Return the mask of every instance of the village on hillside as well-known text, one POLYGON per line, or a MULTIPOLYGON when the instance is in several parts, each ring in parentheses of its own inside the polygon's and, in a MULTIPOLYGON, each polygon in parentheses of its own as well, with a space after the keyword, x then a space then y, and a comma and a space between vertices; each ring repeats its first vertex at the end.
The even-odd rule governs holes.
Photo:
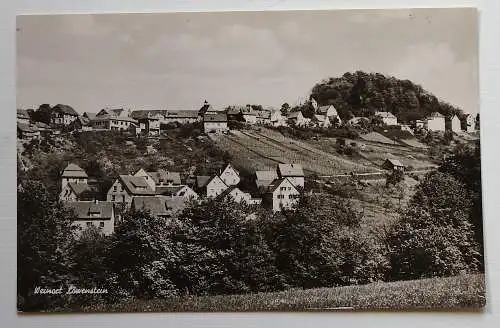
MULTIPOLYGON (((168 134, 169 125, 202 124, 204 133, 212 138, 218 135, 238 132, 238 124, 276 128, 281 127, 323 129, 365 126, 375 123, 387 127, 397 128, 412 134, 430 131, 462 133, 475 132, 479 127, 479 116, 465 115, 462 121, 455 115, 447 117, 437 112, 422 120, 401 124, 393 114, 384 111, 376 112, 373 117, 356 117, 343 121, 333 105, 319 105, 312 97, 311 102, 314 112, 311 118, 305 118, 301 111, 289 111, 274 109, 265 109, 260 106, 230 106, 224 110, 215 110, 206 100, 199 110, 147 110, 103 109, 96 113, 85 112, 81 115, 68 105, 62 105, 34 110, 17 109, 17 129, 19 142, 26 143, 77 131, 86 132, 113 131, 139 137, 158 138, 168 134)), ((185 176, 180 172, 161 170, 151 172, 142 168, 133 174, 117 176, 107 193, 106 200, 88 199, 87 193, 97 186, 88 183, 89 175, 75 163, 69 163, 61 173, 61 188, 59 198, 75 211, 74 224, 84 229, 93 224, 107 235, 114 233, 115 221, 120 221, 120 213, 128 209, 145 210, 159 217, 174 217, 190 202, 195 202, 205 199, 229 199, 251 206, 261 206, 275 212, 293 207, 304 188, 306 178, 301 159, 293 158, 289 164, 280 159, 273 170, 255 170, 253 177, 257 192, 239 187, 240 177, 238 170, 230 163, 209 175, 185 176)), ((380 166, 381 170, 402 171, 411 169, 398 158, 393 156, 384 158, 380 166)), ((381 136, 374 132, 365 135, 367 140, 374 135, 381 136)))

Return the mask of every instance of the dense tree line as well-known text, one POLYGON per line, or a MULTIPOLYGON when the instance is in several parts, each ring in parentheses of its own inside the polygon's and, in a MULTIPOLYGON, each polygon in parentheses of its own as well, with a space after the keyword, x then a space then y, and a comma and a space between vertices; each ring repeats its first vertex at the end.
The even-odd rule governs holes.
MULTIPOLYGON (((316 84, 312 89, 311 96, 321 105, 331 104, 335 106, 340 116, 344 120, 349 119, 354 116, 371 116, 377 111, 388 111, 397 116, 399 121, 406 122, 416 119, 420 119, 434 112, 439 112, 445 116, 453 113, 461 115, 461 110, 441 100, 418 85, 408 80, 401 80, 391 76, 387 76, 379 73, 368 73, 360 71, 346 73, 340 77, 331 77, 316 84)), ((308 118, 312 107, 309 101, 300 108, 308 118)))
POLYGON ((90 304, 121 301, 127 298, 161 298, 173 296, 227 294, 274 291, 295 288, 329 287, 383 281, 454 275, 466 272, 476 272, 484 269, 481 245, 482 241, 479 149, 460 146, 443 163, 439 170, 431 173, 421 180, 407 207, 401 210, 400 218, 384 233, 375 235, 363 229, 361 216, 346 199, 330 194, 303 195, 295 209, 273 214, 267 210, 226 201, 206 200, 199 204, 191 203, 179 216, 166 219, 153 216, 147 212, 128 211, 117 225, 113 236, 103 237, 97 230, 89 229, 79 238, 74 238, 70 222, 72 216, 41 182, 22 181, 18 189, 18 308, 25 311, 45 309, 78 308, 90 304), (101 287, 110 292, 103 295, 87 295, 83 297, 33 295, 35 286, 56 287, 70 284, 83 288, 101 287))

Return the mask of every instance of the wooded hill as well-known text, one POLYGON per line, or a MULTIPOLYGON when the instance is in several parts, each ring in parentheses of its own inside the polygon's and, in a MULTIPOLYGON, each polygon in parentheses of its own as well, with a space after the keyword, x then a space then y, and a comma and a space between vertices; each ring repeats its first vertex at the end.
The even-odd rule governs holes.
MULTIPOLYGON (((339 77, 325 79, 314 86, 310 97, 315 99, 319 105, 334 105, 343 120, 356 116, 371 116, 377 111, 388 111, 392 113, 402 122, 423 118, 434 112, 438 112, 446 116, 452 114, 463 115, 462 111, 448 103, 440 100, 433 94, 425 90, 420 86, 408 80, 401 80, 391 76, 387 76, 379 73, 367 73, 359 70, 353 73, 349 72, 339 77)), ((311 106, 309 101, 304 107, 311 106)))

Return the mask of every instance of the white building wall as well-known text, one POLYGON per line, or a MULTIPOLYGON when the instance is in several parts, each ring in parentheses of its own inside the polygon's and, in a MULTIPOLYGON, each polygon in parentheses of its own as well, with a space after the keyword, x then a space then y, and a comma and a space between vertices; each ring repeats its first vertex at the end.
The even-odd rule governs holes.
POLYGON ((427 126, 428 130, 433 131, 445 131, 445 118, 443 117, 433 117, 428 120, 427 126))

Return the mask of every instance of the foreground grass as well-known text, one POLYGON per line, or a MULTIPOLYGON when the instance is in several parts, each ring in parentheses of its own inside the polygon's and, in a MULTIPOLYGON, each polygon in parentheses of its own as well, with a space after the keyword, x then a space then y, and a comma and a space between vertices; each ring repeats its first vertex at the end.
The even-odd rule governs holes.
POLYGON ((111 305, 105 309, 99 307, 85 310, 90 311, 142 312, 146 311, 157 312, 225 312, 248 311, 310 311, 342 309, 361 310, 430 309, 439 310, 462 309, 479 309, 485 305, 485 292, 484 275, 480 274, 442 278, 437 278, 387 283, 376 283, 359 286, 351 286, 332 288, 323 288, 303 290, 297 289, 280 292, 239 295, 229 295, 173 298, 157 300, 134 300, 111 305))

